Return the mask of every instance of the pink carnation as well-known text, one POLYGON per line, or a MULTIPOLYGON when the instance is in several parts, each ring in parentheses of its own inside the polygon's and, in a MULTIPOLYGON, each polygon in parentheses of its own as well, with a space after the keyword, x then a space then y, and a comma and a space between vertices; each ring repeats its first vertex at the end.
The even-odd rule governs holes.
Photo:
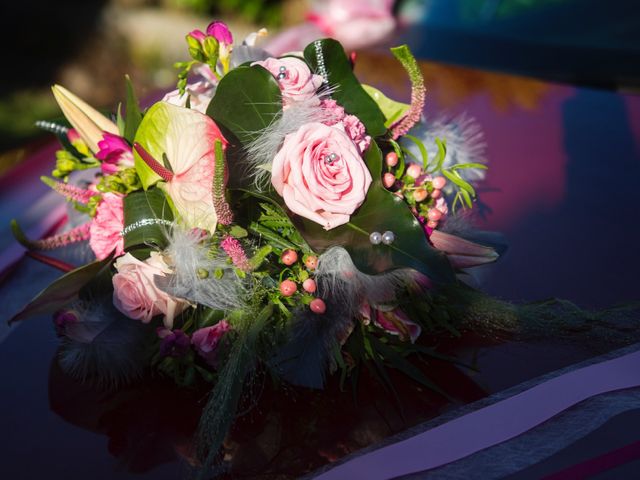
POLYGON ((216 364, 217 350, 221 339, 231 328, 226 320, 223 320, 215 325, 208 327, 202 328, 193 333, 191 341, 193 345, 198 352, 205 360, 209 364, 213 366, 216 364))
POLYGON ((137 259, 128 253, 116 260, 114 264, 117 272, 112 279, 114 289, 113 300, 115 307, 129 318, 138 319, 148 324, 155 315, 164 314, 164 324, 170 330, 173 326, 174 317, 190 305, 187 301, 173 297, 157 287, 155 283, 155 276, 164 277, 171 272, 160 253, 151 251, 151 256, 143 262, 137 259))
POLYGON ((331 126, 337 123, 342 121, 345 117, 345 113, 344 108, 340 105, 333 99, 323 99, 320 103, 321 108, 323 109, 326 115, 326 119, 324 121, 325 124, 331 126))
POLYGON ((297 58, 291 57, 285 57, 280 59, 276 58, 268 58, 263 61, 254 62, 252 65, 259 65, 268 70, 277 79, 282 92, 283 100, 285 106, 297 101, 304 101, 313 98, 317 91, 323 83, 323 77, 313 74, 305 62, 297 58))
POLYGON ((364 153, 369 146, 371 141, 371 137, 367 135, 365 127, 355 115, 348 115, 344 117, 343 123, 346 132, 358 147, 361 153, 364 153))
POLYGON ((124 251, 124 241, 121 233, 124 227, 123 199, 119 195, 112 193, 105 193, 97 207, 95 216, 92 220, 89 228, 90 233, 89 244, 97 259, 101 260, 107 257, 113 252, 119 257, 124 251))
POLYGON ((361 157, 358 148, 340 125, 332 127, 319 123, 309 123, 304 125, 295 132, 286 136, 283 145, 273 160, 271 181, 275 189, 283 198, 288 208, 293 212, 320 224, 328 230, 348 222, 351 215, 364 201, 372 179, 367 167, 361 157))
POLYGON ((124 138, 104 131, 102 140, 98 142, 99 151, 95 155, 98 160, 101 160, 101 169, 104 174, 112 174, 118 171, 119 167, 134 167, 134 159, 131 147, 124 138))

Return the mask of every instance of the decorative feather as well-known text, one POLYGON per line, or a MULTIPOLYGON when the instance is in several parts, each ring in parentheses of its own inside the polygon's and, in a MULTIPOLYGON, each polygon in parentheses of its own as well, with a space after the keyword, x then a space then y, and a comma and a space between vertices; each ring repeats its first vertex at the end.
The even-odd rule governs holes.
POLYGON ((203 242, 201 234, 196 230, 186 230, 174 225, 169 234, 169 244, 165 252, 171 260, 174 274, 163 277, 156 277, 155 281, 157 286, 171 295, 189 300, 195 303, 207 306, 216 310, 228 311, 242 308, 246 306, 247 290, 246 282, 238 277, 232 264, 227 261, 227 256, 222 252, 212 255, 210 245, 203 242))
POLYGON ((149 327, 137 321, 126 318, 114 308, 109 297, 103 301, 77 302, 70 307, 77 321, 67 322, 61 328, 63 340, 60 352, 60 364, 64 371, 76 378, 103 386, 115 387, 139 377, 147 363, 144 345, 145 338, 149 338, 149 327))
POLYGON ((288 342, 271 361, 271 365, 284 379, 293 384, 313 388, 322 388, 327 370, 331 363, 332 353, 348 336, 354 326, 354 320, 359 314, 362 305, 366 303, 372 305, 393 304, 396 300, 396 292, 414 278, 414 271, 406 269, 400 269, 387 273, 373 276, 362 273, 355 266, 348 252, 343 247, 333 247, 320 256, 315 278, 318 288, 318 296, 324 299, 327 306, 326 312, 320 316, 305 308, 296 312, 292 325, 288 342))
POLYGON ((292 103, 275 118, 270 125, 261 131, 259 136, 246 147, 246 155, 249 166, 249 174, 254 180, 256 187, 261 191, 267 187, 270 181, 270 174, 272 162, 287 135, 296 131, 305 124, 315 122, 323 123, 332 119, 332 113, 320 107, 320 98, 331 94, 331 89, 323 89, 320 93, 307 100, 292 103))
MULTIPOLYGON (((487 164, 486 153, 486 144, 483 131, 477 121, 472 117, 464 113, 452 118, 445 115, 440 116, 431 121, 427 119, 415 126, 410 133, 421 141, 429 152, 435 152, 439 149, 436 144, 436 139, 446 139, 447 153, 442 168, 446 169, 458 164, 475 163, 487 164)), ((466 168, 457 170, 464 180, 473 184, 483 180, 485 176, 485 169, 466 168)), ((401 145, 420 158, 420 153, 416 144, 406 139, 400 141, 401 145)))

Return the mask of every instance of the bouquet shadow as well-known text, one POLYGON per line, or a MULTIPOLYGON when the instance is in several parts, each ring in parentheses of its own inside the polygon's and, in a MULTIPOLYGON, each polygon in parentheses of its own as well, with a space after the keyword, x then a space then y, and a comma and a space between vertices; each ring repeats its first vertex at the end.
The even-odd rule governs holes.
MULTIPOLYGON (((363 370, 359 378, 342 386, 337 375, 329 377, 324 391, 273 384, 268 376, 259 374, 245 390, 235 423, 225 439, 223 451, 226 473, 220 478, 283 479, 296 478, 436 416, 448 409, 480 399, 488 394, 451 362, 433 359, 421 368, 448 396, 422 387, 398 371, 389 370, 389 379, 394 391, 386 389, 372 372, 363 370)), ((172 380, 150 375, 130 385, 107 389, 79 381, 65 373, 58 363, 56 355, 51 365, 49 380, 49 397, 52 411, 71 424, 108 437, 108 452, 118 460, 119 467, 131 473, 146 473, 161 465, 179 461, 186 462, 187 469, 199 467, 195 452, 195 437, 200 417, 210 391, 210 385, 204 384, 191 388, 177 388, 172 380)), ((456 341, 457 346, 471 343, 478 347, 478 338, 463 338, 456 341)))

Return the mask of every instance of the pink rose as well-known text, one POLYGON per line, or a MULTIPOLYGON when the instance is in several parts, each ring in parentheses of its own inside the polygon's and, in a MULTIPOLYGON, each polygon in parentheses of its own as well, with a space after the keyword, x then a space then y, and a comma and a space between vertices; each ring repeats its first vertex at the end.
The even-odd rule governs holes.
POLYGON ((155 284, 154 277, 159 276, 163 277, 171 271, 163 259, 161 254, 157 252, 151 252, 151 256, 143 262, 137 259, 128 253, 116 260, 114 264, 117 272, 112 279, 114 290, 113 299, 115 307, 129 318, 140 320, 144 323, 148 323, 155 315, 164 314, 164 323, 167 328, 172 329, 174 317, 185 309, 189 304, 184 300, 173 297, 158 288, 155 284))
POLYGON ((116 256, 120 256, 124 251, 124 240, 121 234, 124 227, 123 198, 115 193, 105 193, 97 207, 95 216, 92 220, 90 226, 90 235, 89 244, 97 259, 102 260, 110 255, 114 250, 116 256))
POLYGON ((282 147, 273 160, 271 181, 278 194, 282 196, 286 204, 291 211, 322 225, 327 231, 349 221, 350 215, 363 203, 372 179, 367 167, 361 157, 358 148, 339 125, 333 127, 318 123, 309 123, 304 125, 295 132, 286 136, 282 147))
POLYGON ((215 325, 199 329, 193 333, 191 341, 197 351, 205 360, 210 365, 215 366, 218 346, 221 339, 231 328, 226 320, 223 320, 215 325))
POLYGON ((263 61, 254 62, 252 65, 259 65, 271 72, 278 81, 282 92, 283 100, 285 106, 293 102, 311 99, 323 82, 322 76, 313 74, 305 62, 297 58, 289 57, 279 59, 275 58, 268 58, 263 61))

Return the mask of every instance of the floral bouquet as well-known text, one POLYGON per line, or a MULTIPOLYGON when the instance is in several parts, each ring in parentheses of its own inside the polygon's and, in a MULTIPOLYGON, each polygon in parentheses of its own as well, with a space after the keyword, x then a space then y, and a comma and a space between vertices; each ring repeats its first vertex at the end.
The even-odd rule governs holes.
POLYGON ((62 233, 37 241, 28 240, 14 221, 15 238, 32 250, 48 250, 87 241, 93 258, 79 269, 39 252, 33 256, 67 271, 11 320, 15 322, 35 313, 51 311, 62 343, 60 366, 78 377, 111 385, 129 381, 150 370, 173 378, 180 387, 209 381, 213 390, 201 417, 197 455, 205 472, 219 460, 220 447, 233 421, 244 388, 259 371, 277 382, 322 389, 328 375, 339 374, 341 383, 357 377, 360 368, 370 368, 385 384, 387 367, 397 369, 423 385, 437 389, 413 362, 436 353, 423 341, 443 333, 455 334, 472 320, 509 324, 515 312, 459 281, 464 269, 497 260, 496 248, 472 241, 473 231, 462 227, 458 211, 471 208, 476 197, 472 179, 482 178, 484 163, 452 161, 447 154, 445 139, 435 139, 428 152, 424 142, 408 133, 421 122, 426 90, 417 64, 406 45, 391 50, 412 81, 410 105, 390 99, 374 88, 360 83, 353 73, 354 56, 348 56, 339 42, 329 39, 314 41, 302 51, 275 59, 255 44, 262 30, 236 46, 225 24, 214 21, 205 32, 195 30, 186 36, 191 60, 178 63, 178 88, 142 112, 128 78, 126 101, 110 119, 59 85, 52 89, 68 123, 41 122, 41 126, 57 134, 63 144, 51 177, 42 180, 66 198, 83 219, 62 233))

